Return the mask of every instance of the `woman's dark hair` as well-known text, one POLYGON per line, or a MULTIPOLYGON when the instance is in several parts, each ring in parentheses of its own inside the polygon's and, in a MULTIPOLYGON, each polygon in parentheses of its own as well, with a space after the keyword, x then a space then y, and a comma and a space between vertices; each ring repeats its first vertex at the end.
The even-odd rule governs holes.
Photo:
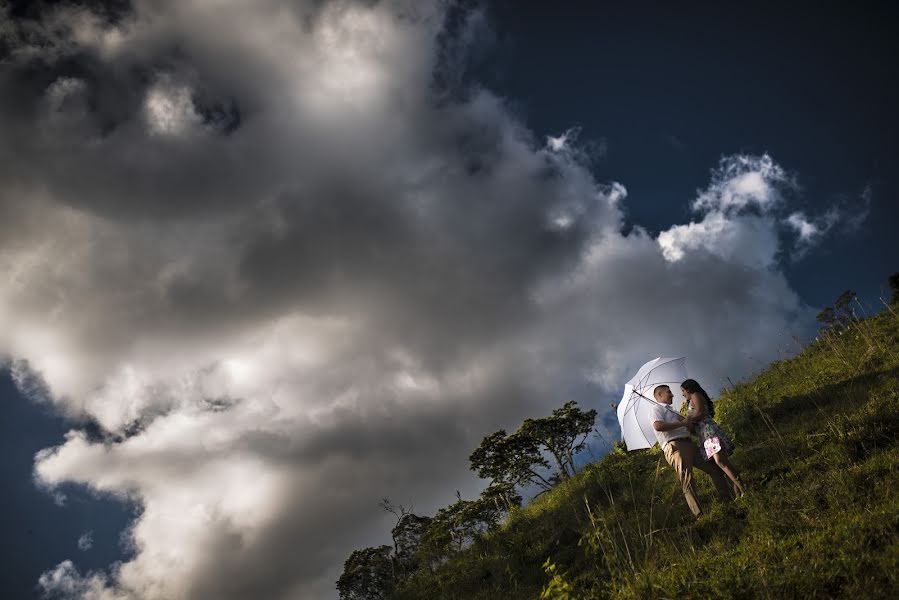
POLYGON ((714 419, 714 409, 712 400, 704 389, 700 386, 696 380, 688 379, 681 383, 681 388, 689 393, 698 393, 705 398, 708 408, 709 416, 714 419))

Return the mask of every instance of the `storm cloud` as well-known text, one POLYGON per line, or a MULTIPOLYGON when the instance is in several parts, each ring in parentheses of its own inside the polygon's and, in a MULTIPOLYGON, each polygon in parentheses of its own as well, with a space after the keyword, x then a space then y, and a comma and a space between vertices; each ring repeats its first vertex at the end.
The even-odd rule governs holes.
POLYGON ((606 401, 642 362, 659 355, 687 355, 692 371, 711 388, 748 373, 809 331, 814 311, 802 305, 779 268, 784 227, 777 216, 796 189, 786 171, 769 156, 725 156, 695 198, 683 198, 699 219, 652 236, 638 225, 623 235, 627 184, 595 181, 584 153, 564 133, 541 140, 516 118, 504 99, 458 76, 482 15, 440 2, 225 2, 137 0, 130 5, 51 5, 21 15, 8 5, 0 32, 0 162, 0 347, 24 392, 94 429, 77 428, 35 458, 36 478, 49 489, 69 482, 133 500, 142 508, 128 534, 134 557, 104 573, 79 573, 77 559, 50 566, 38 584, 48 593, 88 598, 327 598, 350 550, 385 540, 389 527, 375 505, 380 498, 413 499, 418 512, 432 511, 480 485, 467 470, 467 456, 485 434, 555 408, 571 397, 590 407, 606 401))

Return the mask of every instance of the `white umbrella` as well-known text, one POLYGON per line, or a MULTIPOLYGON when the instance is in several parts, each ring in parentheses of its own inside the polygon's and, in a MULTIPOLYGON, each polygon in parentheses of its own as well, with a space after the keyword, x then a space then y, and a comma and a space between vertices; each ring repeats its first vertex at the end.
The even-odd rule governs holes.
POLYGON ((669 409, 679 413, 683 400, 679 392, 679 385, 688 377, 684 358, 667 358, 659 357, 644 364, 633 378, 625 384, 623 397, 617 408, 617 413, 622 432, 622 438, 628 450, 649 448, 656 443, 655 433, 649 420, 649 409, 657 404, 654 399, 653 390, 660 385, 668 385, 674 393, 674 399, 669 409))

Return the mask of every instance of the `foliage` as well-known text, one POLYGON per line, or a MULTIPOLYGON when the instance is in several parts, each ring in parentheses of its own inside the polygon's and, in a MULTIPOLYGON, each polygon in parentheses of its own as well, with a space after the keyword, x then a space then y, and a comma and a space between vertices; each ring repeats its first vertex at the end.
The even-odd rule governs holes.
POLYGON ((384 511, 394 514, 397 521, 391 533, 394 543, 393 547, 387 545, 354 551, 345 563, 343 572, 337 583, 340 600, 379 600, 389 598, 396 586, 402 584, 419 566, 417 553, 422 538, 433 519, 412 513, 410 508, 400 505, 394 505, 386 497, 379 504, 384 511))
POLYGON ((891 275, 888 279, 888 284, 890 288, 891 292, 890 304, 896 305, 899 304, 899 272, 898 272, 891 275))
POLYGON ((392 531, 392 535, 394 543, 393 559, 395 564, 395 576, 398 582, 405 580, 408 576, 418 568, 417 553, 422 538, 432 522, 430 517, 416 515, 411 513, 405 513, 399 519, 392 531))
POLYGON ((513 510, 521 507, 523 500, 522 496, 518 493, 513 485, 504 483, 491 483, 481 494, 482 499, 489 502, 493 502, 498 513, 508 513, 513 510))
POLYGON ((441 559, 466 548, 479 536, 497 526, 503 514, 500 508, 489 498, 482 497, 476 500, 471 501, 458 498, 456 502, 438 511, 423 536, 422 544, 431 557, 441 559))
POLYGON ((857 320, 857 316, 851 306, 852 302, 857 300, 857 294, 851 290, 846 290, 836 299, 832 307, 826 307, 817 315, 816 319, 822 324, 825 331, 831 331, 838 332, 844 330, 852 323, 857 320))
POLYGON ((481 478, 491 480, 493 485, 522 486, 533 484, 549 490, 552 486, 550 482, 540 473, 539 468, 549 469, 550 465, 540 452, 540 446, 537 440, 519 431, 509 436, 504 430, 500 430, 482 439, 480 446, 469 456, 470 468, 481 478))
MULTIPOLYGON (((491 486, 497 489, 501 487, 513 490, 517 487, 534 485, 547 492, 559 481, 569 479, 575 472, 574 456, 585 448, 587 437, 592 430, 596 415, 596 410, 584 411, 578 408, 576 402, 570 400, 547 417, 526 419, 519 430, 508 436, 505 430, 497 431, 483 439, 480 445, 469 457, 470 467, 480 477, 491 481, 491 486), (545 455, 553 457, 557 470, 555 474, 550 474, 551 466, 545 455)), ((511 502, 506 502, 507 510, 512 508, 511 502)))
POLYGON ((587 437, 592 430, 597 413, 594 409, 583 411, 577 407, 577 402, 569 401, 559 408, 554 410, 549 417, 525 420, 520 430, 521 434, 537 442, 555 459, 559 477, 565 481, 575 474, 574 455, 585 449, 587 437))
POLYGON ((354 551, 345 563, 343 573, 337 581, 337 589, 341 600, 379 600, 388 598, 394 587, 393 568, 391 555, 392 549, 388 544, 354 551))
POLYGON ((550 580, 540 594, 540 600, 575 600, 571 584, 567 582, 562 574, 558 572, 556 565, 548 558, 543 565, 543 569, 550 578, 550 580))

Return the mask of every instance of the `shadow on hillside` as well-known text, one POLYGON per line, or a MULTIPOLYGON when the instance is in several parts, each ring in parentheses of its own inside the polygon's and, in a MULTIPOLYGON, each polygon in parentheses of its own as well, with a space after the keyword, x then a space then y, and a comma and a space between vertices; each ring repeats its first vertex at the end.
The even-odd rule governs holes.
MULTIPOLYGON (((899 367, 863 374, 836 383, 823 385, 810 394, 785 397, 778 403, 764 410, 756 411, 750 443, 741 447, 742 460, 738 459, 738 466, 748 467, 760 483, 765 483, 791 472, 794 461, 813 455, 816 450, 833 443, 844 452, 843 456, 853 462, 862 461, 875 451, 896 447, 899 442, 899 413, 893 407, 899 395, 899 367), (873 396, 872 391, 881 392, 888 388, 890 397, 873 396), (883 386, 884 380, 891 381, 894 385, 883 386)), ((743 414, 743 423, 748 424, 745 418, 754 416, 743 414)))
POLYGON ((776 424, 786 424, 796 419, 802 419, 807 427, 815 427, 815 421, 808 419, 807 410, 815 407, 822 416, 831 416, 835 414, 853 412, 859 409, 858 401, 875 383, 884 378, 894 379, 899 388, 899 367, 885 370, 866 373, 832 384, 823 385, 817 388, 814 393, 787 397, 766 411, 769 418, 776 424))

